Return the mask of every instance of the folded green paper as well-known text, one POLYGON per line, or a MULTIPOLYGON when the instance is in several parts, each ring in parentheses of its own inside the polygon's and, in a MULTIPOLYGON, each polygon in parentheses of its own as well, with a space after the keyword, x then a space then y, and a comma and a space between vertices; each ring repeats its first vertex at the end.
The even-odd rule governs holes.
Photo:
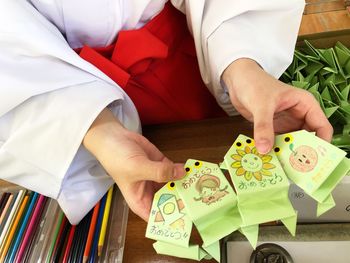
POLYGON ((346 153, 342 150, 321 139, 314 134, 303 130, 276 136, 274 152, 275 151, 278 158, 281 163, 284 170, 290 180, 291 180, 318 202, 318 207, 317 214, 318 216, 335 206, 334 200, 331 196, 332 191, 343 177, 346 175, 350 168, 349 160, 345 157, 346 153))
POLYGON ((350 50, 338 41, 335 46, 327 49, 320 49, 313 47, 310 42, 305 41, 305 47, 295 51, 293 62, 283 74, 281 80, 294 86, 300 88, 307 90, 312 93, 319 103, 322 109, 332 125, 334 129, 333 144, 350 154, 350 139, 349 135, 350 113, 349 95, 350 85, 350 50))
POLYGON ((198 245, 189 245, 189 247, 184 247, 178 246, 164 242, 158 241, 153 244, 154 248, 158 254, 161 254, 171 256, 195 260, 199 261, 203 259, 211 259, 212 257, 203 249, 198 245))
POLYGON ((192 222, 187 213, 183 202, 176 191, 174 182, 169 182, 158 191, 155 195, 153 201, 146 232, 146 237, 156 240, 183 247, 188 247, 192 228, 192 222))
POLYGON ((265 155, 259 154, 254 144, 254 140, 244 135, 239 135, 235 142, 226 154, 224 158, 225 166, 229 172, 237 193, 238 203, 238 208, 243 221, 241 232, 245 234, 254 247, 256 244, 259 224, 279 220, 283 222, 293 236, 294 235, 296 226, 296 213, 289 200, 288 195, 289 181, 273 151, 265 155))
POLYGON ((237 207, 237 199, 235 193, 217 164, 196 160, 190 159, 186 162, 185 167, 187 173, 184 179, 175 182, 176 188, 187 209, 189 217, 191 218, 204 242, 204 246, 208 246, 216 242, 222 238, 230 234, 239 228, 241 224, 241 219, 237 207))

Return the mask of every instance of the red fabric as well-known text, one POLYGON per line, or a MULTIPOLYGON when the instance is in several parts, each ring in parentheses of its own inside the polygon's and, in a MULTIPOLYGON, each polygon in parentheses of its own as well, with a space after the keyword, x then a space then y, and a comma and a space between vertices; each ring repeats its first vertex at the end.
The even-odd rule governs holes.
POLYGON ((142 124, 150 124, 165 123, 189 120, 195 120, 226 115, 216 102, 214 98, 205 86, 201 78, 195 52, 194 41, 187 28, 185 16, 171 5, 167 3, 162 12, 155 17, 140 30, 120 31, 116 43, 104 48, 91 48, 86 46, 81 49, 80 56, 97 67, 123 88, 133 101, 139 113, 142 124))

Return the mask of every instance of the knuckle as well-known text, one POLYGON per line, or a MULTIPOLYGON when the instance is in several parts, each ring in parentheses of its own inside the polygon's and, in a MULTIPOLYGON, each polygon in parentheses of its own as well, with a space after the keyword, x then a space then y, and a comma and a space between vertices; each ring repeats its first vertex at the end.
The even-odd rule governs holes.
POLYGON ((168 166, 164 164, 158 165, 155 171, 155 181, 159 183, 165 182, 169 180, 170 180, 169 171, 168 166))

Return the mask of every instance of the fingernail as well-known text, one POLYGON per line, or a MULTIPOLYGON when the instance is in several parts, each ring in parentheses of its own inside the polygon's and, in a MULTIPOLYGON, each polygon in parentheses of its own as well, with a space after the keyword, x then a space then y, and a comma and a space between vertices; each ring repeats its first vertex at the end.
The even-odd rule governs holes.
POLYGON ((255 142, 255 144, 257 149, 260 154, 264 154, 268 153, 271 149, 270 142, 266 139, 261 139, 255 142))
POLYGON ((183 165, 175 165, 174 171, 173 175, 175 179, 180 178, 181 178, 185 175, 185 171, 183 167, 183 165))

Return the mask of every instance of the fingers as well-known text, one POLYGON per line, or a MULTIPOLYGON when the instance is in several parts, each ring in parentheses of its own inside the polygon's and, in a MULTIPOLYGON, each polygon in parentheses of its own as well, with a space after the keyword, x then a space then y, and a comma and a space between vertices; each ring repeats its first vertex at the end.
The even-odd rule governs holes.
POLYGON ((264 154, 268 153, 272 148, 274 143, 274 137, 273 120, 274 110, 273 105, 267 105, 266 108, 262 108, 254 110, 254 138, 256 147, 259 153, 264 154))
POLYGON ((146 138, 141 135, 136 133, 132 133, 132 134, 128 136, 132 136, 133 138, 136 142, 148 156, 150 160, 159 161, 160 161, 165 158, 164 154, 153 144, 146 138))
POLYGON ((310 130, 315 131, 317 136, 329 142, 331 141, 333 133, 333 128, 331 124, 329 122, 327 118, 321 109, 317 101, 312 97, 310 100, 310 109, 306 112, 305 119, 305 124, 310 130))
POLYGON ((142 181, 140 180, 159 182, 157 183, 162 183, 181 179, 185 175, 185 171, 183 165, 184 164, 175 164, 168 159, 164 158, 160 161, 154 161, 150 160, 145 156, 140 156, 132 160, 129 170, 134 176, 134 181, 142 181))

